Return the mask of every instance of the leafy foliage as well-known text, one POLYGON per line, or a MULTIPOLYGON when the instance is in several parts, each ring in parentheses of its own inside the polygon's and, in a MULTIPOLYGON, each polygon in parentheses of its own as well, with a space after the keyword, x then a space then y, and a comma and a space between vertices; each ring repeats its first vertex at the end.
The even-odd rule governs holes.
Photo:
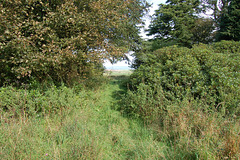
POLYGON ((144 120, 147 125, 158 132, 156 139, 167 144, 166 155, 167 159, 228 159, 236 159, 240 156, 239 143, 240 141, 239 130, 240 100, 240 65, 239 48, 240 42, 230 41, 224 41, 208 45, 203 44, 195 45, 190 49, 185 47, 172 46, 143 54, 139 54, 139 58, 136 69, 130 78, 130 89, 122 101, 121 111, 133 117, 138 117, 144 120))
POLYGON ((198 43, 196 44, 202 43, 207 44, 213 42, 215 39, 215 33, 212 31, 215 29, 214 24, 215 24, 213 20, 209 18, 198 18, 195 22, 194 26, 191 31, 193 34, 193 43, 198 43))
MULTIPOLYGON (((21 90, 10 87, 0 88, 0 106, 4 103, 9 103, 7 107, 12 109, 11 112, 2 112, 1 107, 0 126, 0 141, 1 159, 29 159, 30 156, 33 159, 100 159, 160 159, 164 158, 163 150, 166 146, 162 142, 158 142, 153 136, 154 132, 143 126, 141 121, 137 121, 123 117, 118 111, 112 109, 113 105, 116 105, 117 98, 124 93, 120 86, 122 81, 127 77, 119 76, 113 76, 108 83, 97 90, 85 90, 77 91, 77 87, 69 88, 62 86, 57 88, 53 87, 49 87, 39 95, 39 91, 21 90), (17 100, 23 107, 24 101, 26 106, 33 108, 37 103, 50 105, 43 116, 38 116, 39 113, 34 116, 19 115, 19 117, 13 117, 14 108, 18 109, 18 105, 14 105, 17 100), (9 98, 17 97, 19 98, 10 103, 7 98, 9 96, 9 98), (63 107, 58 110, 57 107, 63 107), (5 98, 1 99, 2 95, 5 98), (6 93, 11 94, 7 96, 6 93)), ((43 104, 42 108, 46 107, 43 104)))
POLYGON ((166 4, 160 4, 158 10, 156 10, 148 30, 148 35, 153 35, 157 38, 161 39, 174 40, 180 45, 188 47, 192 46, 195 43, 207 43, 211 41, 211 34, 213 30, 213 23, 211 19, 198 18, 198 14, 203 11, 203 7, 200 1, 196 0, 192 0, 184 1, 179 0, 173 1, 169 0, 166 4))
POLYGON ((146 9, 147 5, 144 0, 111 1, 107 0, 95 0, 91 1, 87 0, 51 1, 33 0, 29 1, 23 0, 1 0, 0 7, 1 12, 0 15, 1 19, 0 26, 0 57, 1 79, 0 85, 9 81, 16 81, 25 82, 32 77, 38 80, 42 81, 49 78, 55 81, 61 81, 69 83, 75 79, 79 78, 83 79, 99 73, 102 68, 102 63, 104 58, 122 57, 131 45, 134 45, 139 36, 137 35, 139 27, 136 25, 141 23, 141 19, 146 9))
MULTIPOLYGON (((207 45, 196 45, 191 49, 174 46, 163 48, 145 55, 145 59, 141 58, 141 62, 138 67, 131 76, 131 85, 134 91, 135 89, 138 96, 145 92, 145 96, 141 96, 139 97, 150 99, 150 101, 158 101, 158 98, 162 97, 169 101, 177 102, 182 100, 186 97, 192 97, 195 99, 200 99, 210 106, 220 108, 220 106, 226 109, 227 112, 235 113, 239 113, 238 109, 240 96, 239 88, 240 82, 239 66, 240 59, 239 54, 239 42, 230 42, 224 41, 209 46, 207 45)), ((137 110, 142 110, 140 106, 145 107, 147 105, 139 105, 140 108, 136 107, 137 110)), ((144 102, 139 100, 138 102, 144 102)))
POLYGON ((240 39, 240 21, 239 23, 240 15, 240 1, 238 0, 232 0, 227 3, 230 5, 227 5, 226 10, 223 10, 221 15, 220 18, 219 27, 218 40, 232 40, 239 41, 240 39))
POLYGON ((41 116, 45 114, 53 113, 57 113, 64 109, 75 108, 80 107, 79 103, 80 104, 83 105, 82 101, 84 98, 84 93, 83 91, 78 93, 74 92, 74 90, 65 86, 62 86, 58 88, 55 86, 50 87, 49 89, 43 92, 39 88, 37 89, 25 90, 27 89, 18 89, 8 86, 10 87, 1 87, 0 92, 0 108, 1 112, 6 113, 8 113, 10 117, 29 116, 41 116))
POLYGON ((226 9, 228 5, 231 0, 202 0, 202 3, 206 4, 205 7, 206 8, 205 11, 206 12, 210 10, 212 11, 212 14, 211 14, 215 22, 218 23, 220 18, 223 11, 226 11, 226 9))
POLYGON ((156 10, 148 30, 148 35, 155 35, 154 39, 158 39, 162 42, 159 43, 165 44, 167 40, 167 42, 174 42, 179 46, 184 46, 190 48, 195 44, 203 43, 208 44, 215 41, 228 40, 232 40, 239 41, 239 27, 240 29, 239 22, 239 0, 191 0, 185 1, 177 0, 173 1, 169 0, 164 4, 160 4, 158 10, 156 10), (212 11, 212 14, 209 14, 209 11, 212 11), (202 16, 205 12, 206 16, 202 16))

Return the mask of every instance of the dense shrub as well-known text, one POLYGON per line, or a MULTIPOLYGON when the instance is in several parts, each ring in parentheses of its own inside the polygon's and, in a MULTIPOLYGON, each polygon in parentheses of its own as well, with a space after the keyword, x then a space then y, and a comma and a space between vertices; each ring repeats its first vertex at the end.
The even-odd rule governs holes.
POLYGON ((28 115, 35 116, 42 115, 50 113, 59 113, 61 110, 82 107, 80 106, 84 105, 83 100, 85 95, 84 91, 80 92, 77 92, 73 89, 69 88, 65 86, 57 87, 53 86, 44 91, 38 88, 39 89, 28 89, 30 90, 22 89, 18 89, 8 86, 10 87, 1 87, 0 90, 0 110, 2 114, 8 113, 10 117, 11 116, 15 116, 28 115))
POLYGON ((189 96, 194 97, 194 99, 201 99, 215 107, 220 105, 226 107, 227 111, 232 111, 239 107, 240 92, 239 88, 240 82, 240 59, 238 49, 233 42, 234 46, 229 46, 227 47, 233 51, 227 53, 225 49, 221 52, 214 46, 222 46, 218 43, 212 46, 204 45, 199 45, 195 46, 191 49, 174 46, 163 48, 153 52, 152 54, 147 54, 147 58, 136 70, 131 76, 132 88, 136 88, 142 83, 149 86, 154 90, 154 86, 158 85, 161 86, 163 94, 168 100, 175 101, 182 100, 184 97, 189 96), (235 50, 231 49, 235 47, 235 50))
POLYGON ((141 59, 141 63, 131 76, 130 89, 123 100, 122 111, 132 116, 139 117, 152 128, 158 132, 156 139, 162 142, 168 143, 168 147, 166 150, 167 159, 237 159, 240 155, 239 145, 240 141, 239 131, 240 101, 240 69, 239 42, 230 42, 224 41, 209 45, 197 45, 190 49, 174 46, 163 48, 150 53, 146 53, 144 59, 141 59))
POLYGON ((215 52, 220 53, 227 53, 240 54, 240 41, 223 41, 215 43, 212 45, 212 49, 213 48, 215 52))

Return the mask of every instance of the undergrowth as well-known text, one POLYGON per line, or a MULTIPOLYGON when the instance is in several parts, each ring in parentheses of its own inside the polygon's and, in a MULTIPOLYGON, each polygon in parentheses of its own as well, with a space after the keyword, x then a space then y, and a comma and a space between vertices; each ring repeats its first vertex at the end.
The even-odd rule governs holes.
POLYGON ((70 87, 63 85, 57 86, 53 85, 39 86, 38 84, 26 87, 18 88, 9 86, 0 88, 0 104, 1 114, 0 121, 1 125, 0 134, 0 159, 7 159, 170 159, 204 159, 240 159, 240 132, 239 79, 239 43, 220 42, 211 46, 203 45, 195 46, 191 49, 181 48, 175 46, 161 49, 151 54, 146 54, 144 58, 139 60, 136 69, 130 77, 116 73, 102 79, 96 77, 70 87))
POLYGON ((1 88, 1 109, 5 109, 1 111, 0 124, 0 159, 163 159, 165 156, 163 151, 166 146, 161 142, 157 141, 155 133, 148 128, 144 127, 141 121, 125 118, 117 111, 112 109, 118 105, 118 96, 122 95, 127 90, 123 86, 122 82, 126 83, 127 76, 115 76, 100 87, 93 89, 84 89, 77 85, 71 88, 67 87, 63 85, 58 87, 51 86, 50 88, 40 89, 19 89, 12 87, 5 87, 1 88), (30 112, 30 108, 33 108, 30 112))
POLYGON ((143 120, 151 129, 157 132, 157 138, 160 142, 165 143, 167 147, 164 151, 166 159, 240 159, 240 126, 239 122, 240 118, 240 94, 239 49, 239 42, 233 42, 223 41, 210 45, 197 45, 190 49, 174 46, 163 48, 150 53, 146 53, 144 59, 141 56, 136 62, 137 69, 132 74, 130 80, 130 89, 122 99, 122 104, 119 108, 120 111, 132 117, 143 120))

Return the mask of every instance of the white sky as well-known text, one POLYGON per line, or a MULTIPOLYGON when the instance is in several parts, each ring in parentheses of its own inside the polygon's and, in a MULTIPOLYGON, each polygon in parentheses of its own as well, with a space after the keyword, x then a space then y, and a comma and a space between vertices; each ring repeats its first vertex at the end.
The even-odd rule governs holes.
MULTIPOLYGON (((167 1, 165 0, 147 0, 148 2, 149 3, 153 5, 149 8, 149 12, 148 15, 147 15, 144 17, 145 25, 144 29, 141 30, 141 37, 145 39, 148 39, 149 37, 148 38, 144 32, 145 29, 147 29, 150 23, 150 16, 153 15, 155 10, 158 9, 158 4, 164 3, 167 1)), ((104 66, 107 67, 122 66, 128 66, 127 62, 126 61, 122 61, 112 65, 109 61, 105 61, 104 66)), ((129 56, 129 58, 131 60, 134 58, 131 56, 129 56)), ((130 55, 130 54, 132 53, 128 54, 130 55)))

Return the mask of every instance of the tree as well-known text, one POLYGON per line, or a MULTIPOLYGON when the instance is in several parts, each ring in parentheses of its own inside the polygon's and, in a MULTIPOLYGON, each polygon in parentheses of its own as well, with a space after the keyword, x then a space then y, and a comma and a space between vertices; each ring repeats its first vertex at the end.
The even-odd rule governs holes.
POLYGON ((232 1, 230 0, 202 0, 202 3, 205 4, 205 12, 210 11, 212 11, 212 14, 211 15, 216 23, 218 22, 221 15, 222 11, 226 10, 227 7, 229 3, 229 1, 232 1))
POLYGON ((239 22, 240 16, 240 0, 233 0, 229 1, 228 5, 225 10, 222 11, 220 18, 219 25, 219 29, 217 37, 218 40, 231 40, 240 41, 240 20, 239 22))
POLYGON ((134 45, 139 37, 137 33, 139 29, 138 24, 142 22, 141 18, 145 12, 148 5, 144 0, 117 0, 113 1, 105 0, 51 0, 47 1, 41 0, 0 0, 0 64, 1 80, 0 85, 9 80, 27 81, 29 77, 33 77, 39 80, 43 80, 48 77, 57 81, 69 81, 77 77, 83 78, 92 74, 99 68, 105 58, 122 57, 129 48, 134 45))
POLYGON ((176 41, 180 45, 190 47, 195 43, 200 43, 198 42, 204 43, 208 42, 209 38, 208 37, 211 33, 213 29, 212 24, 210 19, 199 18, 199 14, 206 8, 199 0, 168 0, 166 4, 160 4, 158 10, 156 10, 148 30, 148 35, 155 35, 155 39, 156 38, 169 41, 176 41), (196 36, 196 29, 201 29, 201 33, 196 36), (206 24, 202 22, 207 22, 206 24))
POLYGON ((215 37, 215 33, 214 35, 213 31, 215 28, 213 19, 209 18, 198 18, 195 22, 194 26, 191 30, 191 31, 193 34, 193 42, 198 44, 201 43, 207 44, 214 41, 215 37))

